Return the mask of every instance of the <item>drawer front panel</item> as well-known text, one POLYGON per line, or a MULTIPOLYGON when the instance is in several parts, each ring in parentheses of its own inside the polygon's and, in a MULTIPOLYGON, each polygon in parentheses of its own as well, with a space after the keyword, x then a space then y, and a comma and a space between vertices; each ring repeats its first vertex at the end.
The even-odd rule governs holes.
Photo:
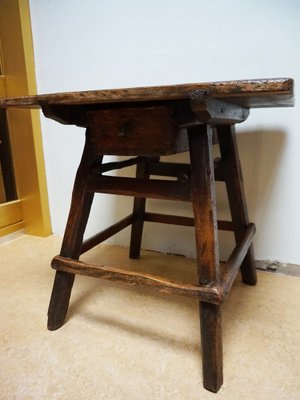
POLYGON ((157 107, 129 108, 124 108, 90 111, 88 114, 88 125, 92 143, 95 150, 98 154, 125 155, 160 155, 173 154, 188 150, 188 139, 185 131, 179 129, 173 117, 174 112, 173 107, 165 106, 155 106, 157 107))

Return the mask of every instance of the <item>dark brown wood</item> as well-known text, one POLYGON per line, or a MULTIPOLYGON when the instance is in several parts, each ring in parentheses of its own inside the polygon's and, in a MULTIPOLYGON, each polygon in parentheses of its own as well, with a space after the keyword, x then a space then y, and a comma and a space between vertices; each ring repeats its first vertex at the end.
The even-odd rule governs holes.
MULTIPOLYGON (((99 161, 99 157, 96 157, 92 149, 87 131, 86 143, 81 161, 76 176, 72 197, 71 206, 62 245, 60 255, 68 258, 78 259, 80 255, 83 237, 94 195, 92 192, 87 192, 86 187, 87 183, 86 178, 92 165, 97 161, 99 161)), ((75 275, 69 273, 58 271, 56 275, 50 301, 48 312, 48 330, 56 330, 63 324, 67 313, 70 297, 75 275)))
POLYGON ((85 147, 82 158, 76 175, 69 214, 60 254, 61 256, 70 257, 76 259, 80 257, 83 236, 90 211, 94 195, 94 193, 88 191, 87 182, 87 177, 90 173, 91 168, 96 162, 98 163, 102 161, 102 156, 96 156, 91 145, 89 138, 89 134, 87 131, 85 147))
POLYGON ((220 278, 218 247, 217 224, 215 201, 214 170, 212 151, 212 131, 209 126, 204 125, 188 129, 190 145, 190 155, 192 172, 191 177, 191 193, 195 223, 195 229, 197 256, 199 272, 199 283, 205 285, 216 284, 220 278))
POLYGON ((215 393, 217 393, 223 382, 223 361, 222 338, 222 329, 221 331, 222 320, 220 306, 215 304, 200 302, 200 316, 201 338, 202 362, 202 366, 203 384, 206 389, 215 393))
POLYGON ((122 155, 163 155, 174 154, 188 150, 188 140, 185 130, 180 130, 173 116, 175 111, 174 106, 153 106, 151 107, 130 107, 92 111, 88 112, 88 124, 90 129, 91 141, 96 152, 101 154, 122 155))
POLYGON ((165 294, 176 294, 199 299, 213 303, 219 304, 222 300, 222 293, 218 287, 209 287, 184 283, 179 283, 149 274, 139 273, 118 268, 106 266, 101 266, 85 263, 80 261, 59 256, 56 256, 52 262, 51 267, 59 271, 75 274, 85 275, 112 281, 125 283, 131 285, 150 288, 165 294))
MULTIPOLYGON (((232 219, 234 227, 235 239, 237 244, 242 239, 249 224, 249 220, 243 184, 242 170, 241 169, 236 140, 236 136, 234 126, 229 127, 220 127, 217 129, 221 155, 224 165, 225 179, 232 219)), ((241 266, 241 270, 243 282, 250 285, 255 285, 257 281, 254 253, 253 246, 250 247, 241 266)))
MULTIPOLYGON (((220 284, 216 286, 206 286, 187 284, 183 284, 165 279, 160 277, 149 274, 142 274, 118 268, 106 266, 99 266, 60 256, 55 257, 52 263, 52 267, 58 271, 91 276, 97 278, 107 279, 113 281, 127 283, 131 285, 146 286, 165 293, 171 293, 196 298, 201 301, 209 302, 213 304, 221 304, 226 298, 235 279, 243 259, 253 239, 255 228, 254 223, 249 225, 243 238, 234 249, 227 262, 222 265, 220 284)), ((131 219, 132 214, 120 222, 131 219)))
MULTIPOLYGON (((140 257, 141 246, 142 240, 142 236, 144 223, 144 219, 146 203, 146 197, 134 197, 133 212, 134 217, 135 215, 135 220, 132 225, 130 243, 129 258, 136 259, 140 257)), ((149 179, 149 175, 147 166, 149 165, 144 163, 137 165, 136 174, 136 179, 149 179)))
POLYGON ((237 275, 241 265, 252 243, 253 237, 255 233, 256 229, 254 224, 250 223, 245 231, 244 236, 237 244, 230 256, 228 260, 222 267, 222 271, 220 287, 223 292, 224 298, 228 295, 232 285, 237 275))
MULTIPOLYGON (((214 175, 214 167, 212 151, 212 137, 213 135, 211 127, 207 125, 200 126, 188 129, 190 148, 190 155, 192 172, 191 177, 191 183, 192 187, 191 191, 195 223, 195 234, 197 255, 198 273, 198 281, 200 286, 211 287, 219 286, 220 278, 220 269, 218 245, 217 224, 215 192, 214 175)), ((200 302, 200 319, 202 351, 203 381, 204 387, 216 393, 222 384, 223 378, 222 344, 221 329, 221 311, 219 305, 212 305, 205 302, 200 302)))
POLYGON ((182 226, 188 226, 193 227, 194 225, 194 218, 174 215, 167 215, 163 214, 146 212, 144 218, 145 221, 158 223, 171 224, 182 226))
POLYGON ((44 116, 62 124, 66 124, 68 125, 72 124, 81 127, 87 127, 87 111, 84 105, 72 105, 74 106, 66 105, 48 104, 47 102, 41 101, 41 106, 44 116))
MULTIPOLYGON (((194 218, 174 215, 168 215, 156 213, 152 213, 146 212, 144 216, 144 220, 148 222, 154 222, 168 224, 172 224, 177 225, 194 227, 195 223, 194 218)), ((227 221, 219 220, 218 219, 217 224, 219 230, 229 231, 233 231, 233 226, 231 221, 227 221)))
POLYGON ((245 121, 249 115, 249 109, 245 107, 209 97, 208 96, 206 91, 196 90, 191 93, 191 107, 200 122, 209 124, 214 125, 231 125, 237 123, 245 121))
POLYGON ((75 277, 75 274, 69 272, 57 271, 55 275, 48 311, 48 319, 47 328, 52 331, 60 328, 63 324, 65 320, 67 313, 69 305, 71 293, 75 277))
POLYGON ((0 99, 0 107, 40 107, 44 104, 54 105, 102 104, 137 102, 147 101, 176 100, 189 99, 191 92, 198 90, 206 91, 212 97, 220 99, 225 99, 229 102, 250 108, 261 107, 281 107, 293 105, 293 89, 294 83, 292 79, 288 78, 274 78, 272 79, 242 80, 199 83, 183 84, 166 86, 127 88, 122 89, 102 90, 85 91, 81 92, 59 93, 14 98, 0 99))
POLYGON ((88 191, 93 192, 113 194, 130 196, 141 197, 146 197, 159 199, 174 200, 190 201, 190 187, 189 183, 184 183, 173 181, 154 179, 129 178, 125 177, 105 176, 98 177, 96 176, 88 176, 87 183, 88 191))
POLYGON ((76 177, 69 216, 60 255, 54 258, 51 266, 57 270, 49 308, 48 329, 58 329, 63 323, 66 315, 75 274, 81 274, 147 288, 152 288, 162 293, 183 295, 198 299, 200 304, 201 337, 204 387, 216 393, 223 382, 222 369, 221 304, 225 300, 240 267, 244 283, 256 284, 252 239, 255 229, 254 225, 249 223, 234 129, 231 125, 246 120, 251 107, 273 107, 293 105, 293 80, 288 78, 274 79, 248 80, 194 84, 50 94, 12 99, 0 99, 0 107, 18 107, 41 108, 45 116, 62 123, 88 127, 85 149, 76 177), (130 255, 133 259, 139 256, 144 221, 194 226, 197 252, 198 284, 174 282, 160 277, 104 266, 97 266, 79 261, 79 255, 132 223, 130 255), (135 198, 132 214, 89 239, 82 244, 83 236, 95 192, 131 196, 135 198), (171 200, 192 201, 194 218, 145 212, 146 197, 171 200), (233 222, 216 220, 215 180, 225 180, 233 222), (218 246, 217 224, 219 229, 234 230, 236 246, 226 264, 220 268, 218 246), (190 153, 190 164, 159 162, 159 156, 177 153, 188 149, 190 153), (136 179, 102 175, 107 171, 126 167, 137 163, 136 179), (135 159, 101 165, 103 154, 138 155, 135 159), (219 139, 221 158, 214 161, 212 156, 213 128, 219 139), (150 179, 151 174, 176 178, 172 180, 150 179), (142 158, 143 154, 153 158, 142 158))
POLYGON ((127 227, 132 224, 135 220, 135 215, 131 214, 114 224, 102 231, 88 239, 87 239, 83 242, 81 250, 81 254, 85 253, 86 252, 109 238, 127 227))

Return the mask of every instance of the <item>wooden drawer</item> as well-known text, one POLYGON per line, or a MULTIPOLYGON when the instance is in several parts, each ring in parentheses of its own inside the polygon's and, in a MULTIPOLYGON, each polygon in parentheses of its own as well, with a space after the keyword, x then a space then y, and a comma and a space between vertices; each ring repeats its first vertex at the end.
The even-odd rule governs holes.
POLYGON ((124 155, 163 155, 179 153, 188 150, 188 138, 185 130, 180 130, 177 125, 173 117, 174 111, 173 106, 155 106, 151 107, 134 108, 132 107, 101 110, 93 110, 88 113, 88 125, 92 143, 97 154, 124 155))

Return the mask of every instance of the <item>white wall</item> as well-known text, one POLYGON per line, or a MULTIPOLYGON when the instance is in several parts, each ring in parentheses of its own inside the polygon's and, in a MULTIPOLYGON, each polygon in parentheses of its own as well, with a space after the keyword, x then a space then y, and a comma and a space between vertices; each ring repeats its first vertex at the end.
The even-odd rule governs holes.
MULTIPOLYGON (((232 79, 276 77, 287 76, 300 82, 300 2, 296 0, 254 0, 250 1, 230 0, 153 0, 149 1, 141 0, 30 0, 38 93, 208 81, 232 79)), ((299 172, 300 168, 300 118, 297 108, 252 110, 248 121, 238 127, 241 157, 244 170, 245 184, 250 216, 257 226, 255 245, 257 259, 268 259, 300 264, 299 236, 300 216, 299 198, 300 194, 299 172)), ((42 127, 53 231, 62 235, 66 221, 71 191, 71 186, 82 149, 84 134, 80 128, 59 125, 42 117, 42 127)), ((194 255, 194 238, 192 229, 146 224, 143 247, 190 255, 194 255)), ((87 235, 94 233, 116 219, 131 210, 131 200, 127 198, 117 199, 104 195, 98 197, 94 208, 92 222, 88 225, 87 235)), ((157 206, 150 200, 149 205, 162 212, 166 209, 171 213, 191 214, 190 206, 186 204, 159 202, 157 206)), ((117 243, 128 244, 128 229, 114 238, 117 243)), ((221 217, 224 213, 225 197, 222 192, 218 195, 221 217)), ((227 237, 223 235, 225 242, 222 249, 223 255, 228 252, 227 237)))

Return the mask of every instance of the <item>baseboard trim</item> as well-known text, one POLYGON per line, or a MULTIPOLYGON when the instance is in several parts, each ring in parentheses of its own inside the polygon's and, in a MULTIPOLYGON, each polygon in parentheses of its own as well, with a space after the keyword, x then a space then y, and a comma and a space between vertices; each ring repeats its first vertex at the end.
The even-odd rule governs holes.
POLYGON ((287 275, 297 276, 300 277, 300 265, 284 263, 276 261, 266 260, 256 260, 256 268, 260 270, 287 275))

